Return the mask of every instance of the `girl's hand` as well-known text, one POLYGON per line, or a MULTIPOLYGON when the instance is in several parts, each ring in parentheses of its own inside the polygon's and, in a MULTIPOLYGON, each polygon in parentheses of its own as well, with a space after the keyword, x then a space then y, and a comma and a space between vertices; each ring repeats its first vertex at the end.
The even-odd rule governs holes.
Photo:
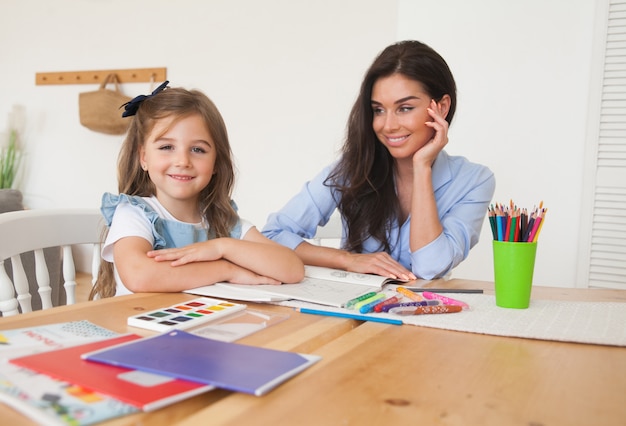
POLYGON ((224 256, 220 244, 220 239, 213 239, 203 242, 195 243, 184 247, 149 251, 146 256, 153 258, 156 262, 168 261, 172 261, 171 266, 178 266, 194 262, 219 260, 224 256))
POLYGON ((259 285, 264 284, 279 285, 283 283, 272 278, 256 274, 251 271, 241 267, 237 267, 236 264, 231 276, 227 281, 227 282, 235 284, 259 285))
MULTIPOLYGON (((223 259, 222 247, 219 238, 202 242, 194 243, 184 247, 158 250, 154 250, 147 252, 147 256, 158 262, 171 261, 171 266, 178 266, 196 262, 201 262, 214 261, 223 259)), ((264 284, 279 285, 283 283, 273 278, 257 274, 241 266, 228 262, 231 265, 222 281, 238 284, 248 284, 253 285, 264 284)))
POLYGON ((433 121, 426 122, 425 125, 433 129, 434 133, 433 138, 415 153, 413 157, 413 162, 415 166, 424 166, 431 167, 438 154, 448 143, 448 123, 445 119, 444 110, 440 104, 437 104, 435 100, 433 99, 427 111, 433 119, 433 121))
POLYGON ((415 280, 416 276, 395 260, 388 254, 388 253, 382 252, 366 254, 347 253, 347 263, 345 268, 347 271, 361 273, 370 273, 394 279, 411 280, 415 280))

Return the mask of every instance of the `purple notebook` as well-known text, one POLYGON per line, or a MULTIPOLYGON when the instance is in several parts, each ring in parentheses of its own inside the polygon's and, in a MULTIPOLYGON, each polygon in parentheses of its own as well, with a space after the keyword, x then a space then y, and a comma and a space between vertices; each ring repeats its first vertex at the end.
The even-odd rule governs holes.
POLYGON ((260 396, 322 359, 316 355, 308 355, 219 341, 198 336, 179 330, 166 333, 126 343, 105 349, 84 354, 82 358, 92 361, 164 375, 211 385, 216 387, 260 396))

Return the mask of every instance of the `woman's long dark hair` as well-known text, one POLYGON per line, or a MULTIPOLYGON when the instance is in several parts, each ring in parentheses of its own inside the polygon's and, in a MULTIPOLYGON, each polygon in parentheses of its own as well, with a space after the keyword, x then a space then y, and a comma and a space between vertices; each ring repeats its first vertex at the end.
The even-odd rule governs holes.
POLYGON ((399 74, 421 83, 427 93, 438 102, 447 93, 451 100, 446 120, 451 123, 456 107, 456 85, 452 74, 445 60, 431 48, 423 43, 409 40, 399 42, 389 46, 381 52, 367 71, 361 86, 359 95, 351 111, 348 122, 346 139, 343 146, 341 158, 327 179, 325 183, 337 191, 340 199, 338 208, 346 223, 347 233, 344 249, 353 252, 362 252, 364 241, 371 236, 380 242, 380 250, 390 253, 391 249, 387 233, 400 216, 400 207, 395 188, 394 176, 395 166, 394 160, 384 145, 378 141, 373 129, 373 110, 371 104, 372 87, 379 78, 399 74))

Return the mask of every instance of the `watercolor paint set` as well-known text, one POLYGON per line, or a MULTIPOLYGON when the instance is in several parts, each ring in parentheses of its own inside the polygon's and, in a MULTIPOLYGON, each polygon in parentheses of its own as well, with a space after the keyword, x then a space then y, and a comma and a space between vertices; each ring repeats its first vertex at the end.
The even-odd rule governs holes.
POLYGON ((161 332, 165 332, 176 329, 189 329, 227 316, 245 309, 246 305, 226 301, 212 298, 202 297, 167 307, 128 317, 127 325, 131 326, 161 332))

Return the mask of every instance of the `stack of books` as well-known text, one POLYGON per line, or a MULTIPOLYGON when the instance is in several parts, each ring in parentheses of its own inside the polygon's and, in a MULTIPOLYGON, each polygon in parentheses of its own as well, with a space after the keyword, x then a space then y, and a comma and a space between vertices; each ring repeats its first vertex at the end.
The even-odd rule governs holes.
POLYGON ((28 328, 0 331, 0 377, 0 400, 38 422, 48 424, 86 425, 142 411, 151 411, 196 395, 218 388, 261 396, 318 361, 318 356, 261 348, 205 337, 201 334, 175 328, 147 337, 132 333, 118 334, 87 321, 75 321, 28 328))

